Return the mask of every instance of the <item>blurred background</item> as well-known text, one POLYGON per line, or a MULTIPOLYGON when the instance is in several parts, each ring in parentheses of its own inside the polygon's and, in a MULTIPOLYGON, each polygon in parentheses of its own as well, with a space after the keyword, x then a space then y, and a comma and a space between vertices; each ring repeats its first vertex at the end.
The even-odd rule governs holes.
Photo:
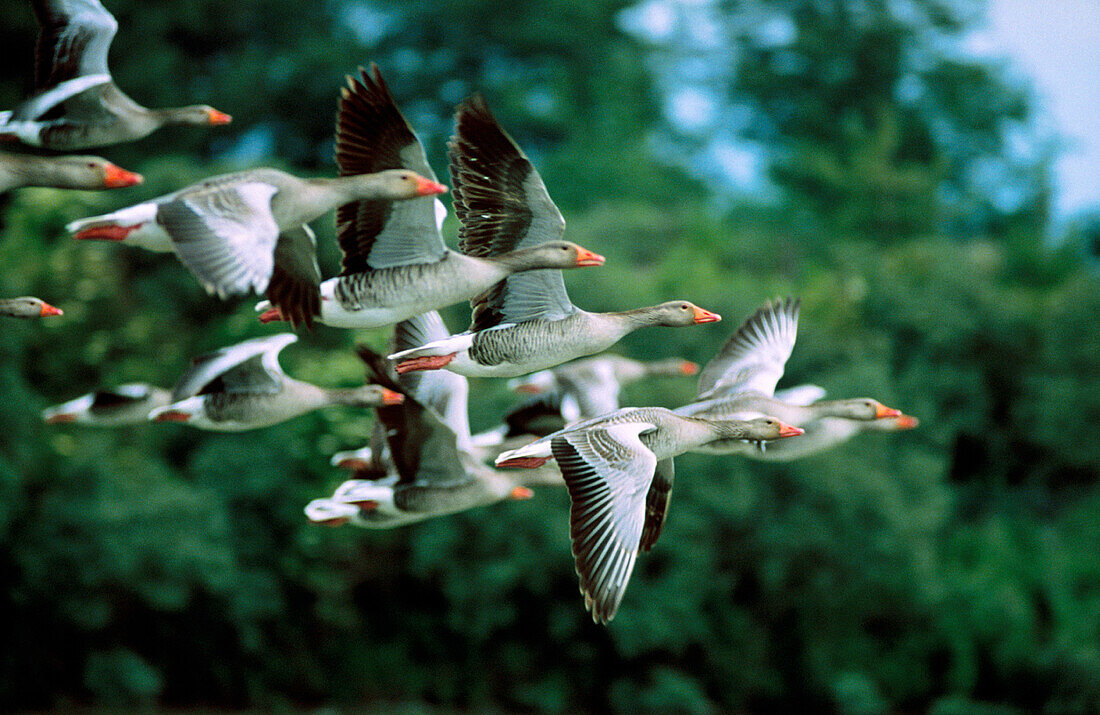
MULTIPOLYGON (((950 712, 1100 711, 1100 192, 1097 119, 1098 7, 1092 0, 597 0, 317 1, 105 0, 121 26, 110 57, 117 84, 147 107, 207 102, 235 117, 229 128, 168 128, 141 142, 98 152, 147 178, 143 187, 104 193, 25 189, 0 197, 0 296, 35 294, 65 310, 64 318, 0 325, 0 705, 23 710, 81 705, 241 708, 352 706, 379 709, 746 712, 799 709, 950 712), (310 526, 301 508, 340 482, 328 455, 366 443, 373 415, 335 408, 265 430, 222 436, 164 423, 117 431, 41 424, 40 409, 101 386, 141 380, 169 386, 196 354, 274 330, 256 322, 252 301, 214 301, 171 256, 66 237, 64 223, 157 196, 214 173, 261 165, 331 176, 336 95, 345 74, 377 61, 443 181, 453 105, 478 89, 536 164, 569 223, 568 237, 609 257, 607 267, 566 274, 573 301, 589 310, 615 310, 682 297, 725 315, 717 326, 636 332, 617 347, 631 357, 709 359, 748 312, 773 296, 803 297, 801 333, 782 386, 814 381, 835 397, 869 396, 921 418, 915 432, 865 435, 836 450, 786 466, 698 456, 679 458, 676 496, 662 539, 638 566, 615 622, 595 627, 583 607, 570 554, 565 490, 389 532, 310 526)), ((319 327, 282 355, 288 374, 333 387, 362 381, 353 342, 384 346, 388 333, 319 327)), ((36 26, 28 3, 0 0, 6 62, 0 69, 0 107, 9 108, 30 91, 36 26)), ((499 380, 474 382, 473 427, 490 427, 513 399, 499 380)), ((692 380, 633 385, 624 402, 675 406, 695 394, 692 380)), ((339 266, 330 217, 316 222, 326 276, 339 266)), ((445 314, 453 330, 467 325, 466 305, 445 314)))

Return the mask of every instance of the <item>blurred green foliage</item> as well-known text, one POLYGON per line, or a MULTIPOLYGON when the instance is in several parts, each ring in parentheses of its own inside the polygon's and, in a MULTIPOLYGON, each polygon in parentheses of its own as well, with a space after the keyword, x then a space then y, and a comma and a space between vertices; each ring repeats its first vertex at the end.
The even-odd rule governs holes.
MULTIPOLYGON (((669 130, 654 77, 666 49, 642 44, 617 28, 624 1, 314 3, 107 0, 121 27, 111 61, 120 86, 148 106, 207 102, 234 115, 234 125, 219 130, 173 129, 102 154, 148 177, 141 188, 98 194, 28 188, 1 198, 0 295, 36 294, 66 310, 60 320, 4 323, 0 351, 0 606, 0 703, 20 710, 83 705, 244 708, 323 705, 461 709, 749 711, 778 710, 981 712, 1100 710, 1100 495, 1097 491, 1100 412, 1100 293, 1087 221, 1059 245, 1046 241, 1046 155, 1015 169, 1028 190, 1007 210, 966 180, 984 157, 1004 160, 1004 127, 1030 117, 1028 94, 1003 82, 997 68, 960 56, 916 51, 952 45, 969 20, 948 0, 914 0, 916 15, 896 16, 897 3, 864 2, 865 17, 839 3, 774 0, 755 4, 790 16, 798 34, 784 62, 734 30, 741 3, 715 4, 740 63, 728 96, 754 106, 758 139, 773 155, 779 199, 718 202, 697 175, 659 162, 654 139, 669 130), (168 386, 197 353, 272 331, 256 322, 250 303, 209 299, 172 257, 65 238, 64 223, 159 195, 207 175, 261 163, 329 174, 335 94, 345 72, 377 60, 443 177, 451 107, 479 89, 540 169, 569 222, 571 238, 608 256, 608 267, 568 274, 571 295, 582 308, 605 311, 685 297, 727 317, 718 327, 635 333, 618 348, 633 356, 709 359, 743 315, 773 295, 803 296, 802 331, 784 381, 821 383, 834 396, 873 396, 922 419, 914 433, 868 435, 818 457, 783 466, 693 455, 679 459, 676 498, 663 538, 639 565, 616 621, 597 628, 584 612, 569 554, 565 491, 385 533, 309 526, 301 508, 339 483, 327 455, 366 442, 372 416, 333 409, 253 433, 217 436, 167 424, 112 431, 42 426, 39 409, 102 385, 141 379, 168 386), (914 106, 895 97, 896 83, 915 73, 928 89, 914 106)), ((351 344, 385 345, 386 331, 341 331, 321 327, 284 353, 288 373, 326 385, 353 385, 362 378, 351 344)), ((4 0, 0 37, 23 62, 0 69, 0 101, 9 107, 29 89, 35 23, 25 3, 4 0)), ((474 428, 489 427, 512 398, 498 381, 478 381, 471 406, 474 428)), ((631 386, 627 403, 674 405, 692 398, 691 383, 671 381, 631 386)), ((317 222, 326 274, 335 272, 338 255, 329 220, 317 222)), ((445 316, 456 330, 468 317, 460 305, 445 316)))

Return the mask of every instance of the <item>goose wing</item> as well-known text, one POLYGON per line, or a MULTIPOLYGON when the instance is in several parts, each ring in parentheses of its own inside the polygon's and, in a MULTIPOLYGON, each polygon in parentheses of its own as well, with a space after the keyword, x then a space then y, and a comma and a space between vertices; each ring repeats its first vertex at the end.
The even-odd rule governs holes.
POLYGON ((615 424, 568 432, 552 439, 551 449, 568 487, 571 499, 570 530, 576 570, 580 578, 580 589, 595 621, 606 623, 613 618, 622 598, 639 550, 646 520, 646 502, 657 464, 656 456, 641 442, 639 435, 657 429, 652 423, 632 422, 615 424))
MULTIPOLYGON (((456 114, 456 133, 449 143, 449 157, 454 210, 460 221, 459 237, 461 250, 472 257, 488 257, 561 239, 565 228, 564 218, 550 197, 540 176, 526 156, 497 122, 482 97, 475 95, 461 105, 456 114)), ((568 298, 560 270, 548 270, 517 272, 470 302, 474 309, 471 331, 477 331, 503 323, 512 323, 541 318, 552 320, 564 317, 577 310, 568 298)))
POLYGON ((274 264, 267 290, 268 299, 294 327, 304 323, 308 328, 312 328, 314 318, 320 314, 320 297, 319 288, 322 278, 316 255, 316 237, 308 225, 280 232, 274 251, 274 264))
POLYGON ((104 74, 109 82, 108 54, 111 43, 118 27, 117 22, 98 0, 32 0, 33 9, 41 28, 36 48, 35 83, 39 91, 79 77, 104 74))
POLYGON ((271 211, 271 198, 279 189, 266 181, 245 181, 200 186, 158 206, 157 220, 169 235, 179 259, 198 279, 207 291, 223 297, 247 293, 250 289, 262 294, 266 290, 274 267, 274 252, 280 232, 271 211))
POLYGON ((193 396, 218 392, 258 392, 275 393, 281 389, 283 372, 278 362, 278 354, 285 346, 297 341, 297 336, 292 333, 282 333, 274 335, 245 341, 194 358, 191 366, 181 377, 174 388, 171 400, 177 402, 193 396))
POLYGON ((713 397, 748 391, 755 391, 772 396, 796 341, 800 300, 787 298, 767 304, 748 317, 717 354, 700 372, 698 397, 713 397))
MULTIPOLYGON (((372 64, 370 74, 361 69, 359 79, 348 77, 348 86, 341 90, 336 129, 336 160, 340 175, 355 175, 393 169, 408 169, 434 181, 436 177, 427 160, 423 147, 397 106, 377 66, 372 64)), ((344 255, 341 275, 347 275, 392 266, 436 262, 447 252, 438 226, 443 220, 436 215, 442 204, 431 196, 404 201, 362 200, 349 203, 338 208, 336 219, 338 239, 344 255)))
POLYGON ((355 349, 368 368, 368 380, 406 395, 402 404, 377 407, 378 420, 383 424, 391 458, 399 476, 398 485, 420 485, 451 486, 471 480, 459 453, 456 434, 432 409, 427 407, 401 383, 394 379, 390 362, 366 346, 360 345, 355 349))
MULTIPOLYGON (((470 431, 468 417, 468 382, 464 376, 445 370, 416 371, 403 374, 397 378, 420 403, 432 409, 455 434, 459 449, 469 451, 470 443, 470 431)), ((413 348, 448 337, 450 333, 437 311, 430 311, 396 324, 394 336, 394 352, 413 348)))

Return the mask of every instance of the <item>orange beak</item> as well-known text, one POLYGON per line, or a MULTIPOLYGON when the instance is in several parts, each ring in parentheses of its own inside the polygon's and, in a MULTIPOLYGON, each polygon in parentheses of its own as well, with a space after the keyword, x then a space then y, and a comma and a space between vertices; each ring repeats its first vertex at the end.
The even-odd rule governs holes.
POLYGON ((208 121, 210 125, 224 125, 229 124, 232 120, 232 116, 214 109, 208 111, 208 121))
POLYGON ((56 316, 63 315, 63 311, 60 309, 49 304, 43 303, 40 312, 40 317, 56 316))
POLYGON ((696 306, 694 309, 694 323, 698 324, 702 323, 717 322, 721 320, 721 316, 719 314, 711 312, 696 306))
POLYGON ((780 426, 779 437, 781 438, 797 436, 804 434, 804 429, 780 422, 780 426))
POLYGON ((513 488, 510 494, 510 499, 517 500, 529 499, 534 496, 534 492, 530 489, 522 486, 518 486, 513 488))
POLYGON ((541 394, 543 391, 541 387, 531 383, 524 383, 517 386, 514 391, 521 394, 541 394))
POLYGON ((162 422, 185 422, 189 421, 192 415, 190 413, 173 410, 160 413, 156 416, 153 421, 162 422))
POLYGON ((142 175, 123 169, 113 164, 108 163, 105 167, 105 172, 104 187, 110 189, 127 187, 142 183, 143 179, 142 175))
POLYGON ((876 408, 875 418, 878 419, 890 417, 898 417, 902 416, 902 412, 900 410, 886 407, 880 403, 876 408))
POLYGON ((693 362, 684 360, 680 366, 680 371, 687 376, 693 376, 699 372, 699 365, 693 362))
POLYGON ((406 397, 401 393, 389 389, 383 388, 383 405, 387 405, 389 406, 402 404, 406 397))
POLYGON ((50 424, 59 424, 74 423, 78 417, 74 414, 70 413, 59 413, 51 416, 45 419, 45 423, 50 424))
POLYGON ((580 267, 599 266, 604 264, 605 258, 602 256, 582 247, 578 247, 576 266, 580 267))
POLYGON ((313 523, 330 527, 337 527, 347 523, 350 519, 347 517, 336 517, 328 519, 314 522, 313 523))
POLYGON ((915 417, 902 414, 896 419, 896 426, 900 429, 912 429, 919 426, 919 420, 915 417))
POLYGON ((363 501, 349 502, 364 511, 371 511, 375 509, 379 506, 379 502, 372 500, 361 500, 363 501))
POLYGON ((417 180, 416 192, 418 196, 428 196, 440 194, 447 192, 448 188, 444 185, 438 182, 422 177, 417 180))

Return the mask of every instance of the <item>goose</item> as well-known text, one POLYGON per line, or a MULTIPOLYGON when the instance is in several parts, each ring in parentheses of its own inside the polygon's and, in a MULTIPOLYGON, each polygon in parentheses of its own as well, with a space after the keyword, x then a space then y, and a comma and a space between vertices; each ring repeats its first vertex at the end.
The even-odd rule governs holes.
POLYGON ((0 299, 0 316, 5 316, 21 318, 31 318, 55 316, 63 315, 63 311, 35 297, 26 296, 8 299, 0 299))
POLYGON ((127 383, 113 388, 103 389, 45 409, 42 413, 43 420, 48 424, 58 424, 75 423, 94 426, 115 427, 147 423, 151 410, 168 405, 171 401, 171 392, 146 383, 127 383))
POLYGON ((807 432, 803 438, 770 446, 766 450, 736 441, 719 440, 692 450, 715 454, 741 453, 758 459, 785 460, 798 458, 841 443, 864 429, 893 430, 910 429, 918 424, 917 420, 870 398, 859 398, 824 401, 821 388, 807 384, 787 393, 788 401, 774 392, 796 340, 800 301, 788 298, 767 303, 752 313, 700 373, 697 400, 675 410, 679 414, 724 419, 745 419, 764 414, 797 424, 807 432))
MULTIPOLYGON (((358 352, 373 372, 373 379, 407 397, 400 406, 378 408, 380 428, 375 434, 384 435, 388 451, 375 446, 372 452, 372 463, 359 473, 384 478, 347 480, 337 490, 330 499, 360 507, 357 525, 375 528, 387 528, 441 515, 454 513, 508 499, 525 499, 533 496, 529 484, 562 483, 559 475, 549 470, 530 476, 505 473, 485 466, 469 450, 469 430, 466 412, 468 388, 465 378, 446 372, 404 376, 395 381, 390 375, 389 365, 382 357, 361 345, 358 352), (384 454, 384 459, 373 458, 377 454, 384 454)), ((431 312, 399 323, 395 338, 396 346, 437 334, 446 334, 446 329, 437 313, 431 312)))
POLYGON ((302 179, 276 169, 260 168, 212 177, 176 192, 108 214, 75 221, 66 226, 76 239, 94 239, 115 241, 159 252, 174 252, 208 292, 222 297, 269 290, 275 295, 293 295, 320 281, 314 235, 306 223, 336 207, 361 198, 404 200, 443 193, 447 187, 408 170, 393 170, 331 178, 302 179))
POLYGON ((697 363, 678 358, 646 362, 612 354, 608 354, 572 362, 509 381, 508 387, 517 392, 530 394, 561 392, 562 415, 569 422, 600 415, 619 409, 618 396, 622 387, 651 376, 691 376, 700 372, 697 363))
MULTIPOLYGON (((413 316, 472 299, 513 273, 546 268, 571 268, 602 265, 604 258, 573 243, 559 241, 493 256, 475 257, 448 250, 439 229, 447 210, 436 200, 421 199, 398 203, 368 199, 342 205, 337 214, 337 232, 343 256, 341 273, 337 277, 294 291, 269 291, 269 301, 257 305, 262 323, 287 317, 293 322, 317 322, 339 328, 371 328, 394 324, 413 316)), ((370 74, 361 68, 358 79, 349 76, 340 97, 336 131, 336 159, 341 175, 400 169, 412 171, 436 180, 420 142, 398 108, 376 64, 370 74)))
POLYGON ((217 431, 241 431, 274 425, 326 406, 336 404, 365 407, 401 403, 403 396, 378 385, 370 385, 349 389, 326 389, 288 377, 278 364, 278 354, 286 346, 296 341, 298 337, 290 332, 245 341, 198 357, 180 379, 173 391, 170 404, 152 410, 147 418, 159 422, 183 422, 202 429, 217 431))
MULTIPOLYGON (((470 302, 475 310, 469 331, 391 355, 398 373, 444 368, 468 377, 513 377, 540 370, 607 349, 630 332, 649 325, 681 326, 718 321, 721 316, 684 301, 672 301, 655 306, 617 313, 592 313, 578 309, 568 298, 560 270, 544 270, 514 274, 470 302)), ((532 247, 561 238, 566 224, 533 165, 497 122, 482 97, 476 95, 461 104, 456 114, 456 135, 448 142, 455 212, 460 221, 460 246, 466 254, 482 257, 532 247)))
POLYGON ((229 115, 204 105, 165 109, 148 109, 136 103, 114 84, 108 66, 108 51, 118 27, 117 22, 98 0, 31 0, 40 29, 36 51, 35 78, 36 93, 9 111, 0 113, 0 137, 19 141, 29 145, 64 151, 106 146, 142 139, 166 124, 223 125, 232 121, 229 115))
POLYGON ((129 187, 143 182, 142 176, 119 167, 97 156, 67 156, 51 157, 21 154, 0 153, 0 194, 15 188, 26 186, 92 190, 129 187))
POLYGON ((570 530, 575 565, 587 609, 598 624, 612 620, 619 606, 639 551, 650 551, 660 534, 668 509, 674 473, 673 457, 717 439, 773 440, 800 435, 802 430, 770 417, 731 421, 682 416, 661 407, 626 408, 567 428, 521 448, 501 454, 496 461, 498 467, 541 466, 547 459, 556 459, 571 497, 570 530))

